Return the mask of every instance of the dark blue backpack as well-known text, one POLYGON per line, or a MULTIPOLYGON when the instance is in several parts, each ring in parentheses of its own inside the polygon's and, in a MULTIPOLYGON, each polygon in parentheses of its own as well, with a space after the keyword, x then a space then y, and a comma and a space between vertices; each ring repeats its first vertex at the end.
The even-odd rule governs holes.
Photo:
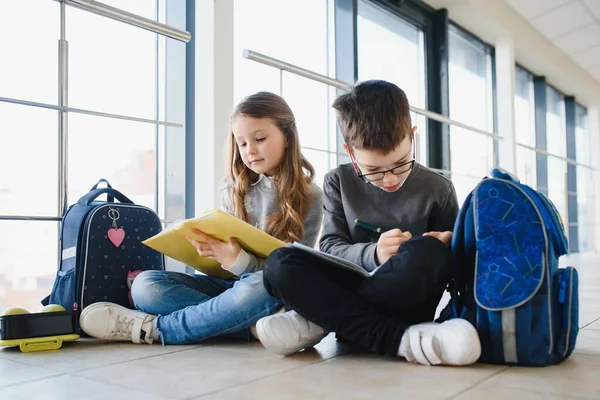
POLYGON ((482 180, 464 202, 454 227, 452 250, 454 258, 449 288, 451 299, 438 321, 459 317, 469 320, 476 328, 480 338, 482 353, 479 361, 485 363, 542 366, 558 363, 566 359, 573 352, 578 332, 578 272, 572 267, 559 269, 558 258, 568 252, 568 245, 560 217, 554 206, 544 195, 521 183, 512 175, 500 169, 493 169, 491 178, 482 180))
POLYGON ((41 301, 44 303, 60 304, 68 310, 80 311, 87 306, 95 302, 106 301, 133 308, 129 296, 129 287, 135 275, 144 270, 164 270, 164 256, 140 242, 160 232, 162 228, 161 222, 154 211, 146 207, 134 204, 130 199, 107 184, 107 188, 97 188, 97 184, 75 204, 69 208, 63 219, 60 238, 62 254, 60 265, 50 296, 41 301), (103 193, 107 195, 107 201, 96 201, 103 193), (120 202, 115 204, 114 199, 120 202))

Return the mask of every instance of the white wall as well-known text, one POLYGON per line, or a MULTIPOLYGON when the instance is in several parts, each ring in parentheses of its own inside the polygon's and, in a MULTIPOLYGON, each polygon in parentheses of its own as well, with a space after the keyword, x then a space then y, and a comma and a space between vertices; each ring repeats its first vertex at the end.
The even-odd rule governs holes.
POLYGON ((200 216, 204 211, 220 207, 220 191, 225 173, 225 162, 224 158, 229 129, 229 121, 233 108, 234 85, 233 18, 233 0, 201 0, 196 2, 195 73, 195 130, 195 174, 196 178, 195 193, 195 213, 200 216))

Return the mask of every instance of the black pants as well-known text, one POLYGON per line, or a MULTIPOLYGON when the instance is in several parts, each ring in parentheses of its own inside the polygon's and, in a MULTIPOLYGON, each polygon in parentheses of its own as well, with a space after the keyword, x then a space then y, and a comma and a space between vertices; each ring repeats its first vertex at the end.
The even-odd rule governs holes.
POLYGON ((447 282, 451 257, 450 252, 442 242, 432 237, 415 237, 401 246, 399 252, 384 264, 373 276, 365 278, 322 261, 309 253, 288 247, 276 250, 268 257, 264 266, 264 277, 265 285, 270 294, 280 299, 285 305, 311 321, 357 345, 378 353, 396 356, 403 333, 409 325, 432 321, 447 282))

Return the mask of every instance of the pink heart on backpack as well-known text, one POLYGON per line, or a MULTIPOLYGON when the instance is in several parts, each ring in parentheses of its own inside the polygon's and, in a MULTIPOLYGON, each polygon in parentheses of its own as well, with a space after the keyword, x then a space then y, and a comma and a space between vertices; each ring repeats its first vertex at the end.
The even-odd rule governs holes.
POLYGON ((108 238, 115 247, 119 247, 119 245, 123 242, 125 235, 125 231, 121 228, 116 229, 111 227, 108 231, 108 238))

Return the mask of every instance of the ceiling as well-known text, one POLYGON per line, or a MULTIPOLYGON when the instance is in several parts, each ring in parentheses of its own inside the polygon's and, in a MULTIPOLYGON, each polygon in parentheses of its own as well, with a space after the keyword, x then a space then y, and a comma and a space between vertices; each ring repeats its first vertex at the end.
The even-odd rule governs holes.
POLYGON ((505 0, 508 4, 557 47, 569 56, 592 76, 600 82, 600 0, 505 0))

